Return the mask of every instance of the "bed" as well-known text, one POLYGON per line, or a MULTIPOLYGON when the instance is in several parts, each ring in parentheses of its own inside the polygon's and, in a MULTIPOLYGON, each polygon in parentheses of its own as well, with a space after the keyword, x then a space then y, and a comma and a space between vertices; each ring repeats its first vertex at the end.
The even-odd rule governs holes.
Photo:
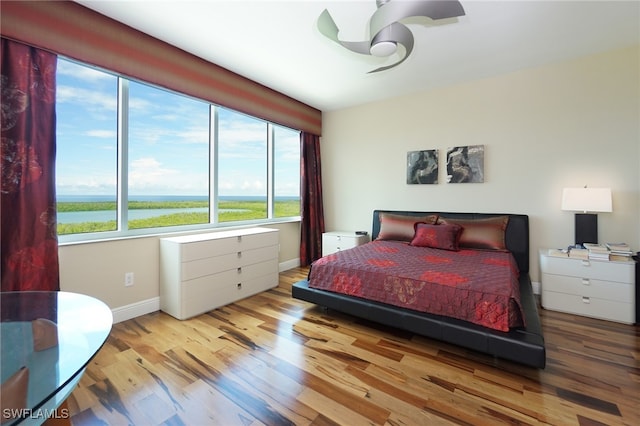
POLYGON ((538 311, 529 276, 529 216, 516 214, 462 213, 374 210, 371 242, 321 258, 311 265, 308 279, 293 284, 292 297, 355 316, 535 368, 544 368, 546 361, 545 347, 538 311), (418 261, 422 266, 413 266, 418 261))

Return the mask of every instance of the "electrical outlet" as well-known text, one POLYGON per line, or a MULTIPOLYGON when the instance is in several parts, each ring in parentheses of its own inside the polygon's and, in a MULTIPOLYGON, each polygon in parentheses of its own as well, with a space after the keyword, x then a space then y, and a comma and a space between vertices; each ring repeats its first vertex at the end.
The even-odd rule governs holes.
POLYGON ((126 274, 125 272, 125 277, 124 282, 125 286, 133 286, 134 284, 134 273, 132 272, 127 272, 126 274))

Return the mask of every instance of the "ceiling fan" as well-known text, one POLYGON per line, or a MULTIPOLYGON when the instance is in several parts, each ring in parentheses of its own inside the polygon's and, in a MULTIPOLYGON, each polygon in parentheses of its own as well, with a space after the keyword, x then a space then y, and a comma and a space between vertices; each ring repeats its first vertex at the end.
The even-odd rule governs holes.
POLYGON ((383 57, 389 56, 396 52, 398 43, 404 46, 405 53, 396 63, 375 69, 368 73, 373 73, 390 69, 404 62, 413 50, 414 40, 412 32, 403 24, 398 21, 407 18, 417 16, 423 16, 436 20, 461 16, 465 15, 465 11, 459 1, 447 0, 428 0, 406 1, 376 0, 377 9, 371 17, 369 24, 370 39, 362 41, 343 41, 338 38, 339 29, 327 9, 322 12, 318 19, 317 25, 320 33, 333 41, 354 52, 362 54, 383 57))

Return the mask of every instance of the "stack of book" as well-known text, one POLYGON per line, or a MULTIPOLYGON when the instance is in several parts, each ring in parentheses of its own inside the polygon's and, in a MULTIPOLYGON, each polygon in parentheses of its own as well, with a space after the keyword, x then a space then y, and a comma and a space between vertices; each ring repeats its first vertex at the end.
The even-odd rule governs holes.
POLYGON ((569 255, 569 250, 567 249, 549 249, 548 252, 548 256, 559 257, 568 257, 569 255))
POLYGON ((610 250, 610 260, 619 261, 631 261, 633 253, 627 243, 606 243, 606 247, 610 250))
POLYGON ((594 260, 610 260, 610 252, 606 245, 602 244, 588 243, 583 243, 583 245, 588 252, 588 258, 594 260))
POLYGON ((586 249, 579 248, 575 247, 571 247, 569 250, 569 257, 572 258, 580 259, 585 260, 589 259, 589 251, 586 249))

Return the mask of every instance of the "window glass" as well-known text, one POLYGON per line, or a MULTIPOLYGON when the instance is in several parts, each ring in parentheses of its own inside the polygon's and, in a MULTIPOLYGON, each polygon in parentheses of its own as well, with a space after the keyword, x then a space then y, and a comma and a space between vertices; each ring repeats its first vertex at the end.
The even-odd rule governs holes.
POLYGON ((56 111, 57 121, 56 130, 57 144, 56 167, 57 217, 59 235, 93 232, 112 231, 117 230, 117 212, 116 208, 117 180, 117 77, 113 75, 59 58, 57 68, 56 111))
POLYGON ((133 229, 208 223, 209 217, 209 105, 204 102, 139 83, 129 81, 128 160, 128 228, 133 229))
POLYGON ((267 218, 267 122, 224 108, 218 108, 217 169, 218 195, 218 222, 263 219, 267 218))
POLYGON ((278 218, 285 217, 294 217, 300 215, 300 132, 276 125, 274 131, 274 217, 278 218))
POLYGON ((57 142, 56 179, 58 230, 62 242, 100 238, 100 231, 104 239, 125 235, 131 230, 136 235, 152 232, 158 228, 191 225, 196 228, 214 226, 218 223, 275 219, 300 216, 300 132, 183 95, 134 81, 59 57, 57 73, 57 142), (119 194, 126 194, 125 200, 118 200, 119 194), (124 169, 118 169, 121 159, 124 169))

